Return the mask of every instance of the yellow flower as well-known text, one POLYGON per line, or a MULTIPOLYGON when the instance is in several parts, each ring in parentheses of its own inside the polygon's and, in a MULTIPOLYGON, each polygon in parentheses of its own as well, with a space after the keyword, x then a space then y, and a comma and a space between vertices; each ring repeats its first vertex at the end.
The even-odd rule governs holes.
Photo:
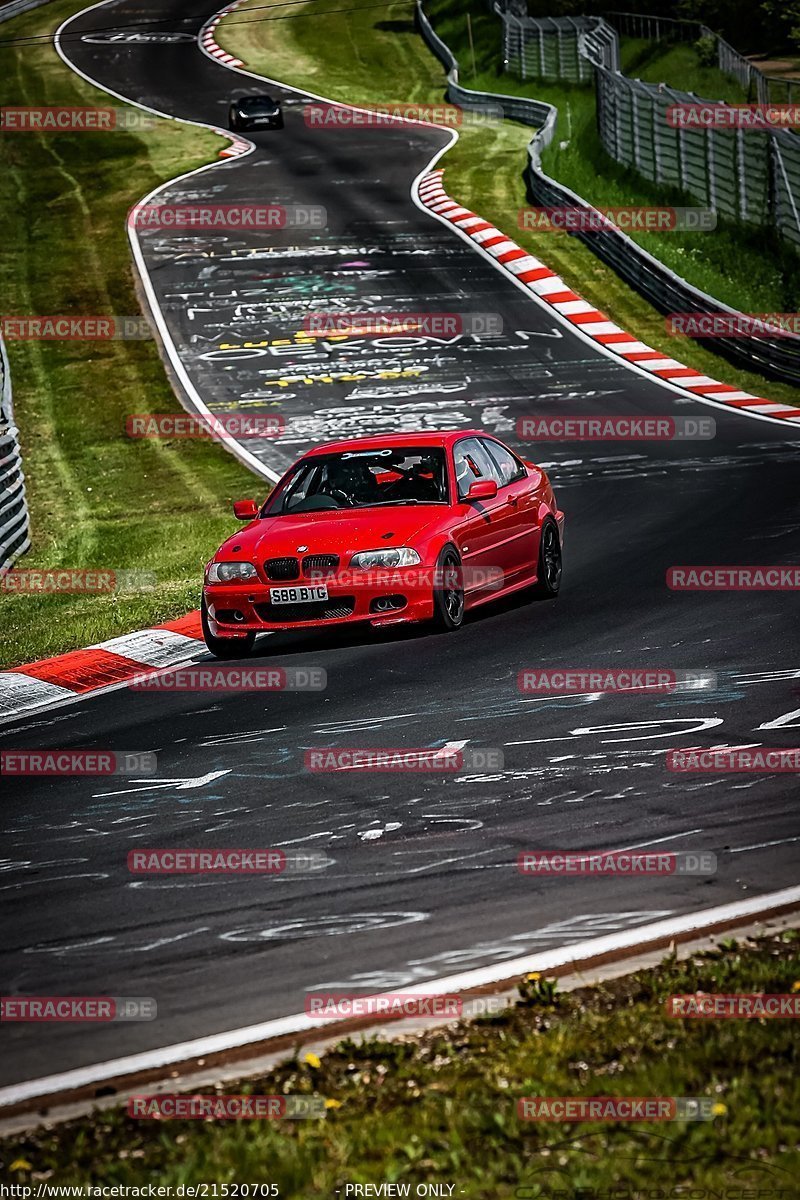
POLYGON ((16 1158, 10 1165, 9 1169, 13 1171, 30 1170, 32 1169, 31 1164, 26 1160, 22 1158, 16 1158))
POLYGON ((792 993, 800 992, 800 980, 796 980, 792 985, 791 989, 792 993))
POLYGON ((537 980, 541 978, 540 972, 533 972, 526 976, 527 980, 537 980))
POLYGON ((321 1060, 315 1053, 310 1052, 304 1057, 304 1062, 312 1068, 319 1068, 321 1065, 321 1060))
POLYGON ((327 1098, 325 1101, 325 1109, 336 1109, 342 1107, 342 1102, 337 1100, 333 1098, 327 1098))
POLYGON ((727 1106, 720 1102, 718 1102, 713 1105, 711 1110, 714 1117, 724 1115, 727 1113, 727 1106))

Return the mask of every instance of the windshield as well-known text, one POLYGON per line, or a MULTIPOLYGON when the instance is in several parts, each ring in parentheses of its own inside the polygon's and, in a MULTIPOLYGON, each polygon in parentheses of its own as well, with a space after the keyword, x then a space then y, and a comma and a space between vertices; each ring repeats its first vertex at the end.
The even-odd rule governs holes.
POLYGON ((272 98, 265 96, 254 98, 247 98, 239 101, 238 105, 240 109, 257 114, 265 113, 273 111, 276 106, 276 102, 272 98))
POLYGON ((399 447, 360 451, 349 451, 302 460, 271 497, 261 515, 272 516, 295 513, 395 505, 438 504, 447 503, 448 495, 444 450, 440 447, 399 447))

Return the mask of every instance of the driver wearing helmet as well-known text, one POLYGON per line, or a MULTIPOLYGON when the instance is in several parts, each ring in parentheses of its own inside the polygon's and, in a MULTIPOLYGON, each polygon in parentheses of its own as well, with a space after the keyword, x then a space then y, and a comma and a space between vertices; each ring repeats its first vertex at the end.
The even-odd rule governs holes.
POLYGON ((335 496, 339 493, 343 493, 352 505, 366 505, 376 500, 378 495, 377 483, 368 463, 362 460, 348 460, 332 464, 329 470, 325 489, 327 493, 335 496))

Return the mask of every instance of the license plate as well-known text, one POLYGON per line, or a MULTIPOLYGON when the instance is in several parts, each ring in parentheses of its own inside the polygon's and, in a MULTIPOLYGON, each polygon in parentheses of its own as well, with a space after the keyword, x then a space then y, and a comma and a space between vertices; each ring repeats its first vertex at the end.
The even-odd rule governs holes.
POLYGON ((298 586, 278 588, 274 587, 270 589, 270 600, 273 605, 304 603, 310 603, 328 600, 328 591, 326 585, 316 585, 312 586, 298 586))

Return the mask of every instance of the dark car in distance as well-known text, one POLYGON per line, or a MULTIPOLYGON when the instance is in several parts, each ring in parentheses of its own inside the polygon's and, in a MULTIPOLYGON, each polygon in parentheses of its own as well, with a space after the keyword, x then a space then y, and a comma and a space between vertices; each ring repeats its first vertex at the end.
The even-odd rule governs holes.
POLYGON ((229 108, 229 129, 236 131, 259 128, 283 129, 283 116, 280 102, 267 95, 245 96, 233 101, 229 108))

